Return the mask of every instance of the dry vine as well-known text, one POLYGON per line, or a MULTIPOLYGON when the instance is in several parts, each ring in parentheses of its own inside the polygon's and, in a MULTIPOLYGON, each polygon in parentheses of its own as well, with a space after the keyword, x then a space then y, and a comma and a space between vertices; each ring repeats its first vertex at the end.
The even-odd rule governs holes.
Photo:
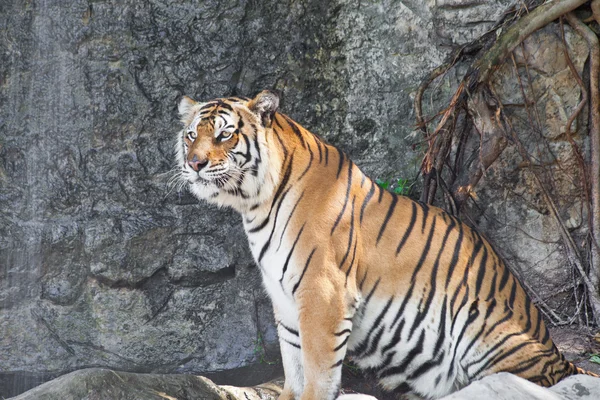
MULTIPOLYGON (((509 145, 517 150, 539 189, 547 209, 556 221, 568 261, 580 278, 574 278, 573 290, 576 301, 577 318, 580 310, 584 313, 589 304, 594 323, 600 327, 600 297, 598 292, 600 279, 600 133, 600 95, 598 91, 600 67, 600 46, 596 34, 585 22, 600 23, 600 0, 557 0, 548 2, 533 0, 512 11, 491 31, 478 40, 457 50, 445 63, 431 72, 423 81, 416 94, 414 105, 417 125, 425 137, 427 148, 421 167, 424 179, 421 200, 432 204, 436 198, 442 198, 450 211, 458 214, 469 199, 487 169, 496 162, 509 145), (524 40, 534 32, 558 19, 562 22, 563 17, 575 31, 585 39, 590 51, 589 94, 583 79, 578 74, 570 58, 563 32, 564 57, 582 92, 582 99, 568 119, 565 129, 565 135, 575 154, 582 182, 583 202, 588 214, 589 244, 582 252, 561 217, 557 201, 552 195, 554 182, 539 173, 542 166, 533 159, 523 144, 491 82, 494 72, 505 62, 511 60, 519 81, 523 103, 533 131, 542 129, 535 100, 528 100, 526 90, 535 98, 526 60, 525 67, 530 87, 526 89, 521 79, 513 52, 519 47, 525 57, 524 40), (431 84, 457 65, 467 63, 470 67, 445 107, 428 119, 423 114, 422 99, 431 84), (590 156, 587 161, 572 136, 571 126, 587 106, 589 111, 590 156), (572 12, 581 7, 580 11, 592 15, 583 22, 572 12), (475 149, 468 144, 471 132, 480 138, 475 149)), ((564 320, 535 294, 543 311, 557 324, 574 322, 575 317, 564 320)))

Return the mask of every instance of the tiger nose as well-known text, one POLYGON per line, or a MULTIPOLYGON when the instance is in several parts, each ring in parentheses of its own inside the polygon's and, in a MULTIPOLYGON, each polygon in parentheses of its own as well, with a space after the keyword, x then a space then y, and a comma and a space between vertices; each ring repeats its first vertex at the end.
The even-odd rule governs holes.
POLYGON ((200 161, 196 155, 194 155, 192 159, 193 160, 188 160, 188 163, 193 170, 197 172, 198 172, 202 169, 207 166, 208 162, 208 160, 207 159, 201 160, 200 161))

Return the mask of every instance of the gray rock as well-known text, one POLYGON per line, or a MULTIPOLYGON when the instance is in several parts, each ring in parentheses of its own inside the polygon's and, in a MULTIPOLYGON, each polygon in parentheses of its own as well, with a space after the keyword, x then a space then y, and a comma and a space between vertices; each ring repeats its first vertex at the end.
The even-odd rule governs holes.
POLYGON ((585 375, 576 375, 563 380, 551 388, 551 390, 566 399, 573 400, 581 399, 582 400, 591 400, 600 399, 600 378, 597 378, 585 375))
POLYGON ((585 375, 577 375, 566 378, 550 388, 544 388, 524 379, 512 374, 502 372, 484 378, 471 384, 459 391, 444 397, 439 400, 471 400, 475 399, 498 400, 594 400, 600 399, 600 378, 597 378, 585 375))
POLYGON ((39 386, 11 399, 18 400, 153 400, 176 399, 180 400, 191 399, 214 400, 275 400, 281 392, 281 382, 268 383, 251 388, 224 386, 217 386, 210 380, 202 376, 182 375, 139 374, 115 371, 97 368, 91 368, 73 372, 39 386))

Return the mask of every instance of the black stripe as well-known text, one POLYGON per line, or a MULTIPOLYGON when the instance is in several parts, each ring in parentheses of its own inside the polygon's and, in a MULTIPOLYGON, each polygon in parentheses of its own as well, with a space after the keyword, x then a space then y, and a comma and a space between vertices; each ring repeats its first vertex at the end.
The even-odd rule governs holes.
POLYGON ((490 289, 488 294, 486 298, 486 301, 488 301, 492 299, 495 295, 496 285, 497 275, 498 275, 496 271, 496 263, 494 266, 494 274, 492 278, 492 281, 490 285, 490 289))
POLYGON ((378 244, 382 236, 393 213, 398 200, 398 196, 394 195, 392 195, 392 200, 387 213, 385 217, 381 227, 376 241, 376 245, 378 244))
MULTIPOLYGON (((450 234, 454 228, 454 221, 451 221, 446 230, 437 256, 433 266, 430 278, 430 286, 428 289, 428 293, 427 298, 423 306, 419 306, 417 314, 409 331, 408 340, 410 340, 417 327, 425 318, 430 309, 436 290, 437 272, 439 268, 440 259, 443 253, 445 253, 445 246, 450 234)), ((434 217, 433 226, 436 222, 434 217)))
POLYGON ((448 289, 448 284, 450 284, 450 280, 452 277, 453 272, 454 274, 454 269, 458 263, 458 258, 462 245, 463 236, 464 232, 462 223, 458 222, 458 239, 456 239, 456 243, 454 245, 454 251, 452 254, 452 259, 448 268, 448 274, 446 277, 446 289, 448 289))
MULTIPOLYGON (((391 351, 383 358, 379 364, 373 367, 372 368, 372 369, 381 370, 386 368, 389 367, 392 361, 396 354, 396 351, 391 351)), ((381 355, 385 354, 383 351, 381 355)), ((394 392, 396 392, 397 393, 395 389, 394 392)))
POLYGON ((217 102, 218 106, 227 110, 232 111, 233 111, 233 109, 230 105, 226 103, 221 100, 218 100, 217 102))
POLYGON ((253 140, 255 148, 256 148, 257 156, 255 159, 254 165, 251 167, 251 171, 252 175, 257 176, 258 176, 258 165, 262 163, 262 159, 261 152, 258 141, 257 136, 255 135, 253 140))
POLYGON ((249 140, 247 136, 245 135, 241 135, 245 142, 247 149, 246 153, 238 152, 233 152, 232 150, 232 154, 237 155, 244 157, 244 161, 240 166, 240 168, 244 167, 252 158, 251 153, 251 149, 249 140))
POLYGON ((368 347, 361 357, 365 358, 370 356, 375 353, 378 348, 379 344, 380 341, 385 328, 385 326, 380 326, 377 331, 378 332, 374 335, 373 339, 368 347))
POLYGON ((454 332, 455 325, 458 320, 457 317, 462 309, 466 304, 468 296, 469 291, 469 287, 461 284, 457 288, 450 302, 450 312, 452 316, 451 331, 451 336, 454 332), (452 315, 455 300, 463 287, 465 290, 465 294, 456 312, 452 315))
POLYGON ((363 307, 367 307, 366 306, 369 302, 371 298, 371 297, 377 288, 381 280, 381 277, 379 277, 371 290, 365 299, 365 302, 363 303, 363 307))
POLYGON ((284 278, 285 273, 286 273, 289 262, 291 258, 291 256, 297 244, 305 226, 306 222, 305 222, 299 231, 299 232, 289 252, 283 267, 282 274, 282 278, 281 276, 280 282, 283 286, 282 282, 284 278))
MULTIPOLYGON (((396 328, 392 337, 388 343, 387 345, 382 348, 382 354, 384 354, 394 347, 400 342, 402 330, 405 324, 405 320, 403 319, 402 319, 396 328)), ((394 325, 394 322, 390 327, 391 329, 394 325)))
POLYGON ((351 329, 345 329, 341 331, 333 334, 336 336, 341 336, 345 334, 350 334, 352 332, 351 329))
POLYGON ((432 368, 440 364, 443 359, 443 355, 439 357, 431 360, 429 360, 423 363, 410 374, 407 378, 408 380, 412 380, 417 378, 424 374, 432 368))
POLYGON ((483 247, 483 252, 482 257, 477 275, 476 282, 475 291, 475 295, 478 296, 482 286, 484 277, 485 277, 485 272, 487 267, 487 263, 488 253, 486 246, 483 247))
POLYGON ((476 335, 472 336, 471 340, 463 352, 462 356, 461 356, 460 360, 463 361, 465 357, 467 357, 469 352, 473 346, 477 343, 481 343, 481 339, 480 339, 486 327, 486 320, 484 317, 483 323, 476 335))
POLYGON ((415 285, 414 284, 410 285, 409 284, 409 289, 401 304, 401 305, 394 319, 390 328, 391 329, 397 322, 403 314, 405 308, 412 295, 415 285))
POLYGON ((502 292, 505 286, 508 281, 510 275, 509 270, 504 264, 504 270, 499 284, 498 291, 502 292))
POLYGON ((512 285, 510 294, 509 299, 509 308, 513 310, 514 310, 514 302, 516 297, 516 293, 517 283, 514 277, 512 277, 512 285))
POLYGON ((359 284, 359 289, 362 293, 364 283, 366 279, 368 271, 369 270, 365 270, 365 273, 359 284))
POLYGON ((483 342, 480 338, 486 328, 486 322, 492 313, 495 308, 497 304, 496 299, 493 299, 487 307, 486 313, 483 319, 483 324, 478 332, 475 336, 471 338, 471 341, 463 353, 463 356, 461 357, 461 361, 468 355, 468 351, 477 343, 483 342))
POLYGON ((346 209, 350 194, 350 190, 352 185, 352 162, 347 165, 349 166, 348 171, 348 178, 346 191, 344 203, 341 211, 335 221, 330 233, 332 236, 341 219, 346 209))
POLYGON ((447 295, 444 295, 444 299, 440 315, 440 322, 438 328, 437 335, 438 333, 438 338, 434 347, 433 356, 437 355, 446 337, 445 331, 446 327, 447 301, 447 295))
POLYGON ((294 153, 292 153, 287 167, 282 180, 276 192, 272 201, 271 208, 266 218, 257 226, 249 230, 248 229, 248 233, 253 233, 257 232, 261 230, 268 224, 272 210, 282 192, 290 179, 293 162, 294 153))
POLYGON ((348 241, 346 253, 344 255, 340 263, 339 268, 342 269, 352 247, 352 241, 354 233, 354 214, 355 196, 354 196, 352 201, 350 219, 350 224, 348 241))
POLYGON ((519 374, 528 370, 539 365, 537 364, 543 359, 553 354, 553 350, 548 350, 530 359, 526 359, 522 361, 508 369, 505 371, 514 374, 519 374))
POLYGON ((336 352, 342 348, 348 342, 350 335, 348 335, 342 342, 342 343, 335 348, 334 347, 334 352, 336 352))
POLYGON ((396 252, 396 256, 397 256, 405 244, 412 231, 416 221, 417 210, 416 209, 416 204, 415 202, 411 202, 411 219, 409 225, 397 247, 396 252))
POLYGON ((310 155, 309 163, 308 164, 304 171, 302 173, 297 180, 298 181, 302 179, 309 170, 311 167, 313 162, 314 156, 310 146, 308 146, 308 148, 310 155))
MULTIPOLYGON (((473 264, 473 263, 479 252, 484 244, 483 242, 479 240, 475 243, 475 247, 471 253, 470 257, 465 266, 464 271, 463 280, 462 284, 458 285, 456 290, 452 298, 450 305, 451 310, 453 310, 455 301, 461 288, 465 283, 469 273, 470 268, 473 264)), ((455 264, 451 264, 446 281, 446 286, 447 288, 451 277, 451 275, 454 269, 455 264)), ((456 250, 460 248, 457 245, 455 248, 455 253, 456 255, 456 250)))
POLYGON ((289 332, 296 336, 299 336, 299 331, 298 331, 287 326, 280 322, 278 322, 279 324, 280 325, 289 332))
POLYGON ((279 123, 278 116, 283 115, 279 113, 275 113, 273 120, 277 126, 279 128, 283 131, 284 129, 280 122, 279 123))
POLYGON ((286 196, 289 192, 290 188, 288 188, 282 195, 276 210, 273 223, 271 232, 268 239, 267 240, 263 246, 259 255, 258 262, 260 263, 267 250, 269 249, 276 227, 277 220, 279 212, 286 196))
MULTIPOLYGON (((282 139, 280 136, 280 134, 277 129, 273 128, 273 132, 275 133, 275 137, 277 138, 280 145, 284 154, 284 162, 286 161, 288 156, 289 152, 282 139)), ((276 125, 278 125, 281 129, 283 132, 283 129, 278 120, 275 118, 276 125)), ((252 123, 253 128, 256 132, 256 129, 252 123)))
POLYGON ((200 111, 210 108, 211 108, 217 105, 218 103, 216 101, 212 101, 203 105, 199 110, 200 111))
POLYGON ((532 341, 519 342, 520 343, 509 350, 504 352, 500 351, 486 362, 484 365, 477 370, 476 375, 479 375, 481 372, 486 370, 490 365, 494 365, 498 364, 503 360, 509 357, 528 345, 535 345, 539 343, 532 341))
POLYGON ((476 320, 480 313, 477 307, 479 302, 476 299, 475 302, 471 303, 467 320, 465 324, 462 327, 461 331, 458 336, 454 346, 454 352, 453 357, 450 363, 450 367, 448 371, 447 377, 450 378, 454 372, 455 362, 459 345, 468 327, 476 320))
POLYGON ((298 281, 293 288, 292 293, 292 295, 294 295, 300 284, 304 276, 307 269, 314 254, 316 250, 316 248, 314 248, 311 252, 307 260, 304 268, 300 277, 298 281))
POLYGON ((423 345, 426 332, 422 331, 417 343, 408 353, 401 364, 397 366, 385 369, 379 373, 379 377, 383 378, 398 374, 404 373, 407 367, 411 364, 415 357, 419 355, 423 350, 423 345))
POLYGON ((353 351, 356 357, 360 358, 365 357, 371 354, 375 351, 376 345, 379 341, 384 328, 381 324, 391 305, 393 301, 393 295, 388 301, 382 310, 378 315, 372 325, 366 336, 356 347, 353 351), (376 329, 378 332, 372 342, 371 338, 376 329))
POLYGON ((286 230, 291 219, 293 215, 305 192, 303 191, 297 200, 290 213, 285 224, 281 234, 279 244, 277 250, 278 251, 281 246, 283 237, 284 237, 286 230))
MULTIPOLYGON (((489 360, 503 352, 503 347, 508 340, 513 337, 521 335, 526 332, 514 332, 505 336, 501 340, 496 342, 487 352, 482 355, 477 359, 472 361, 467 364, 467 368, 480 363, 484 360, 488 359, 486 366, 490 364, 489 360), (491 354, 499 348, 501 349, 497 354, 489 359, 488 358, 491 354)), ((485 368, 480 368, 480 371, 484 369, 485 368)), ((511 319, 512 317, 512 311, 511 313, 511 319)))
POLYGON ((496 321, 488 330, 485 335, 485 337, 489 336, 495 329, 504 323, 504 322, 509 321, 513 318, 513 312, 512 310, 507 308, 505 303, 505 316, 501 319, 496 321))
POLYGON ((420 258, 417 264, 414 269, 411 279, 411 282, 416 283, 416 276, 422 267, 428 255, 431 246, 433 235, 435 231, 436 221, 437 217, 434 215, 433 221, 431 225, 430 231, 420 258))
POLYGON ((290 118, 286 115, 284 114, 280 114, 286 121, 291 128, 293 132, 297 137, 300 141, 303 147, 307 149, 307 144, 304 137, 301 132, 297 124, 290 118))
POLYGON ((321 163, 323 158, 323 155, 321 147, 322 146, 324 145, 316 138, 315 139, 317 146, 319 154, 319 163, 321 163))
POLYGON ((360 218, 360 222, 362 225, 362 222, 365 210, 368 203, 374 194, 375 190, 375 185, 376 185, 371 179, 371 186, 365 198, 361 207, 360 218))
POLYGON ((285 339, 282 339, 284 342, 290 345, 299 349, 301 349, 301 346, 300 345, 289 341, 285 339))
POLYGON ((354 248, 352 257, 350 262, 349 267, 346 272, 345 288, 346 286, 347 288, 347 284, 349 276, 354 264, 357 246, 357 239, 359 238, 356 238, 354 244, 354 248))
MULTIPOLYGON (((339 163, 336 178, 340 179, 339 178, 341 172, 345 157, 344 158, 344 153, 338 148, 337 147, 335 148, 338 152, 339 159, 339 163)), ((350 169, 352 164, 350 161, 350 169)))

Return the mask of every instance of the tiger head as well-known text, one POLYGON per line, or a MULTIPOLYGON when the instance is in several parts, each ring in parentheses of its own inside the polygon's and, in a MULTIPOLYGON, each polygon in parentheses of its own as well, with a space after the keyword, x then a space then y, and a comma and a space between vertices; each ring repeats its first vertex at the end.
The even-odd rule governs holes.
POLYGON ((218 99, 202 103, 185 96, 181 100, 178 109, 184 128, 178 133, 177 148, 178 176, 187 183, 192 193, 197 197, 222 206, 230 206, 241 212, 251 207, 255 207, 271 195, 280 178, 278 172, 280 162, 277 152, 269 151, 268 145, 271 123, 279 104, 279 97, 270 91, 263 91, 253 99, 246 99, 237 97, 218 99))

